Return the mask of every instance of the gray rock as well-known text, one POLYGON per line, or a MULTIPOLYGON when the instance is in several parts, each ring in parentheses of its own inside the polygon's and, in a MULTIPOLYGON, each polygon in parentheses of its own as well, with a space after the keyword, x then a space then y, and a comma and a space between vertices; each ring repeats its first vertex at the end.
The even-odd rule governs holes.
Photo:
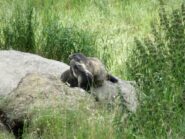
MULTIPOLYGON (((94 98, 87 93, 83 90, 78 88, 70 88, 66 85, 60 81, 60 78, 56 78, 55 76, 47 74, 35 73, 30 73, 23 77, 15 89, 10 93, 3 98, 0 103, 0 109, 5 117, 4 123, 0 127, 0 135, 4 135, 6 132, 8 136, 8 131, 2 126, 4 124, 11 129, 15 129, 21 131, 24 129, 19 125, 25 121, 30 124, 34 118, 38 116, 42 111, 48 110, 52 110, 52 112, 58 111, 75 110, 83 109, 87 113, 91 114, 94 109, 94 98)), ((16 132, 12 132, 16 135, 16 132)))
POLYGON ((112 83, 108 81, 105 82, 102 87, 97 88, 93 88, 92 91, 92 92, 100 102, 105 103, 115 103, 116 99, 120 97, 121 96, 123 96, 124 100, 124 103, 128 110, 134 112, 136 111, 138 104, 137 94, 136 90, 133 85, 131 85, 130 81, 125 81, 118 79, 119 80, 118 83, 112 83))
MULTIPOLYGON (((42 87, 47 89, 48 88, 47 84, 43 84, 37 88, 37 87, 29 88, 29 84, 37 83, 37 79, 31 79, 37 75, 39 79, 44 81, 47 79, 49 84, 51 82, 50 88, 53 84, 53 90, 49 90, 55 94, 55 91, 57 91, 55 87, 60 86, 60 90, 67 89, 62 86, 61 80, 59 83, 60 75, 69 68, 69 66, 61 62, 44 58, 33 54, 25 53, 17 51, 9 50, 11 51, 0 51, 0 70, 1 68, 0 77, 0 96, 8 96, 9 99, 16 100, 15 96, 18 92, 18 96, 22 96, 22 100, 29 98, 28 94, 35 88, 39 91, 42 87), (20 89, 19 84, 22 90, 24 87, 28 87, 22 95, 20 92, 22 91, 17 91, 17 89, 20 89), (33 75, 33 77, 27 76, 25 75, 33 75), (24 84, 27 80, 28 84, 24 84), (26 98, 23 99, 24 95, 26 98), (25 95, 24 93, 26 93, 26 97, 25 95)), ((114 102, 119 93, 124 97, 124 101, 126 106, 130 111, 135 112, 138 105, 136 90, 130 82, 121 80, 119 78, 119 83, 114 84, 108 81, 106 81, 102 87, 96 88, 92 88, 92 92, 97 99, 101 102, 107 103, 114 102)), ((21 104, 15 107, 17 108, 22 107, 26 110, 26 105, 18 101, 21 104)), ((79 95, 70 95, 71 100, 75 97, 79 95)), ((72 88, 67 87, 68 92, 70 92, 72 88)), ((74 88, 81 92, 85 92, 78 88, 74 88)), ((14 105, 10 100, 8 105, 14 105)), ((13 109, 14 112, 17 109, 13 108, 13 109)), ((48 100, 50 103, 49 99, 48 100)), ((38 100, 41 101, 43 100, 38 100)))
POLYGON ((94 100, 92 96, 91 96, 86 92, 82 89, 76 88, 70 88, 66 85, 60 81, 60 79, 48 74, 29 73, 20 82, 16 88, 4 98, 2 104, 1 102, 0 109, 1 109, 5 112, 10 119, 23 119, 27 116, 30 120, 35 110, 41 110, 49 108, 54 109, 60 108, 61 109, 78 109, 80 106, 82 102, 87 111, 94 105, 94 100))
POLYGON ((65 71, 65 70, 69 68, 69 66, 63 63, 58 61, 52 60, 47 59, 40 56, 28 53, 18 52, 20 51, 8 50, 9 51, 4 50, 2 51, 0 51, 0 96, 3 96, 8 94, 15 88, 16 88, 21 79, 27 74, 30 73, 45 73, 56 76, 56 77, 60 77, 61 73, 65 71))

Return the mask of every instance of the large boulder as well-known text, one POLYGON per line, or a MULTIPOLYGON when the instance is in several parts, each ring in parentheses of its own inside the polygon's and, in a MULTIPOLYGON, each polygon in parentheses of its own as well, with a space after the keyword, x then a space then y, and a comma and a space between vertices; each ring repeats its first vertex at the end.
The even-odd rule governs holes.
POLYGON ((107 104, 116 102, 116 98, 123 97, 126 108, 130 111, 135 112, 137 108, 138 104, 137 97, 137 93, 135 88, 132 83, 128 81, 124 81, 120 79, 118 83, 112 83, 106 80, 102 87, 96 88, 91 88, 91 94, 78 87, 72 88, 68 86, 60 80, 60 77, 63 72, 69 69, 69 66, 61 62, 44 58, 33 54, 20 52, 12 50, 8 51, 0 51, 0 98, 1 96, 0 105, 0 110, 3 114, 0 118, 0 122, 3 115, 9 119, 4 120, 9 122, 4 125, 10 124, 11 129, 18 125, 21 125, 21 121, 25 119, 32 119, 32 116, 35 115, 36 111, 48 108, 55 109, 77 109, 82 108, 88 113, 92 113, 92 111, 95 111, 97 102, 107 104))
MULTIPOLYGON (((69 67, 69 66, 61 62, 44 58, 40 56, 33 54, 27 53, 11 50, 2 50, 4 51, 0 51, 0 70, 1 68, 0 77, 0 96, 6 96, 12 92, 11 94, 14 94, 15 90, 25 77, 28 74, 35 73, 39 74, 44 75, 44 74, 50 76, 56 80, 59 80, 62 73, 70 68, 69 67)), ((129 110, 135 112, 138 104, 136 90, 130 82, 128 81, 120 80, 119 78, 119 83, 114 84, 108 81, 106 81, 102 87, 92 89, 92 92, 98 101, 107 103, 112 102, 114 102, 114 100, 118 94, 124 95, 123 96, 125 100, 125 104, 128 109, 129 110)), ((29 88, 25 91, 28 92, 30 91, 29 88)), ((82 89, 77 88, 81 91, 82 89)), ((55 80, 50 81, 51 82, 55 80)), ((69 86, 68 89, 70 89, 69 86)), ((53 85, 55 84, 54 82, 53 85)))
MULTIPOLYGON (((48 106, 60 103, 67 103, 64 105, 68 105, 68 100, 70 105, 80 98, 84 98, 88 100, 90 95, 82 89, 78 88, 70 88, 60 81, 60 77, 63 72, 69 69, 69 66, 61 62, 47 59, 37 55, 11 50, 0 51, 0 70, 1 68, 0 77, 0 97, 6 96, 7 102, 6 109, 12 113, 12 115, 19 117, 25 110, 30 109, 29 107, 48 107, 48 106), (33 105, 30 106, 31 102, 33 105), (42 96, 41 98, 37 96, 42 96), (15 111, 18 110, 19 112, 15 111)), ((99 102, 114 102, 116 97, 121 94, 124 98, 126 107, 131 111, 135 112, 138 104, 136 94, 136 90, 130 82, 121 80, 117 83, 113 83, 106 81, 102 87, 96 88, 92 88, 91 91, 93 95, 99 102)), ((74 104, 77 106, 78 102, 74 104)))

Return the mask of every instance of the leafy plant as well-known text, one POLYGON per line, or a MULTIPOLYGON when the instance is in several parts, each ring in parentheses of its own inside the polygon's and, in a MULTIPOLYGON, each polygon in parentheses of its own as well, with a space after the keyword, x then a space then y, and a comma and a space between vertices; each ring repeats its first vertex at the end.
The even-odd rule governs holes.
POLYGON ((76 52, 80 52, 85 54, 87 55, 91 55, 96 52, 95 43, 95 36, 91 33, 87 31, 81 30, 76 27, 64 27, 59 21, 58 17, 54 15, 53 15, 51 19, 47 20, 45 26, 44 24, 42 34, 43 32, 43 38, 41 46, 41 53, 46 57, 58 60, 62 60, 65 62, 69 61, 68 60, 68 56, 72 53, 76 52))
POLYGON ((34 13, 34 9, 30 1, 25 4, 24 2, 22 3, 17 3, 14 10, 13 11, 12 15, 9 20, 7 20, 3 29, 2 30, 4 39, 4 43, 1 47, 5 49, 12 49, 24 51, 29 52, 34 52, 35 46, 35 41, 34 26, 35 22, 34 13))
MULTIPOLYGON (((184 2, 180 8, 172 11, 172 14, 167 14, 164 7, 161 2, 161 6, 159 14, 160 21, 152 24, 152 29, 151 36, 145 38, 140 40, 137 38, 135 38, 135 46, 127 62, 127 72, 130 79, 136 80, 140 87, 140 89, 145 95, 141 101, 141 108, 138 112, 138 115, 134 118, 137 119, 137 125, 134 126, 139 129, 143 129, 146 131, 150 131, 150 133, 147 133, 149 138, 153 135, 162 135, 162 137, 174 136, 177 132, 179 134, 183 132, 177 129, 176 124, 178 123, 182 125, 185 121, 180 120, 183 116, 184 107, 183 92, 185 84, 185 44, 185 24, 184 20, 185 14, 184 2), (146 123, 141 128, 138 124, 146 123), (172 128, 173 132, 168 133, 172 128)), ((138 130, 139 134, 143 134, 143 132, 138 130)))

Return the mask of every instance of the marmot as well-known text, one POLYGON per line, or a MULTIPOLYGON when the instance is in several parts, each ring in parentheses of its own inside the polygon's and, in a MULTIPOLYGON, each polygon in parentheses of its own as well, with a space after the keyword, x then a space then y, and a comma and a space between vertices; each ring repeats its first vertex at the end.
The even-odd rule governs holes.
POLYGON ((86 90, 89 90, 92 85, 94 80, 93 77, 92 73, 88 71, 83 63, 80 63, 73 60, 71 60, 70 63, 70 71, 73 76, 77 79, 78 83, 78 87, 80 87, 86 90))
MULTIPOLYGON (((108 73, 105 68, 105 67, 100 60, 94 57, 87 57, 84 55, 80 53, 75 53, 69 56, 70 64, 71 73, 76 79, 82 72, 84 75, 84 77, 88 75, 88 84, 90 82, 91 87, 93 82, 93 86, 97 87, 102 86, 105 80, 108 80, 114 83, 116 83, 119 81, 115 77, 109 74, 108 73), (77 69, 79 69, 75 71, 77 72, 74 72, 76 68, 77 69), (89 74, 92 74, 92 78, 90 77, 91 75, 89 74), (75 67, 79 66, 78 67, 78 68, 75 67), (74 74, 78 73, 77 74, 77 75, 74 74), (81 71, 78 71, 79 70, 81 71)), ((87 80, 87 79, 81 78, 81 82, 86 82, 83 80, 87 80)))
POLYGON ((78 87, 82 88, 87 91, 91 89, 90 88, 92 85, 93 81, 93 77, 91 73, 84 68, 83 64, 77 63, 79 62, 71 61, 70 64, 70 69, 65 71, 61 76, 61 80, 65 83, 67 83, 71 86, 69 87, 78 87))

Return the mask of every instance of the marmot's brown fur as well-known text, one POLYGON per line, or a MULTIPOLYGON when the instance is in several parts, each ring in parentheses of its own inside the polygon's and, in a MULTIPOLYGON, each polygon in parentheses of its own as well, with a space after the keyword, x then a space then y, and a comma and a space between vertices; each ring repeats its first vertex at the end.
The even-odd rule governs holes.
MULTIPOLYGON (((81 67, 82 68, 77 68, 84 72, 81 73, 85 73, 89 75, 90 74, 92 74, 93 78, 92 78, 88 78, 91 80, 92 79, 92 81, 89 81, 91 82, 89 83, 93 82, 93 84, 95 87, 102 86, 105 80, 108 80, 114 83, 118 82, 118 80, 113 76, 109 74, 108 73, 105 68, 105 67, 100 60, 94 57, 87 57, 84 55, 80 53, 75 53, 69 56, 70 64, 71 71, 73 71, 74 64, 75 65, 77 65, 81 67)), ((82 79, 81 79, 82 81, 84 80, 82 79)), ((72 73, 74 74, 74 72, 72 73)), ((72 75, 74 76, 76 75, 72 75)))

